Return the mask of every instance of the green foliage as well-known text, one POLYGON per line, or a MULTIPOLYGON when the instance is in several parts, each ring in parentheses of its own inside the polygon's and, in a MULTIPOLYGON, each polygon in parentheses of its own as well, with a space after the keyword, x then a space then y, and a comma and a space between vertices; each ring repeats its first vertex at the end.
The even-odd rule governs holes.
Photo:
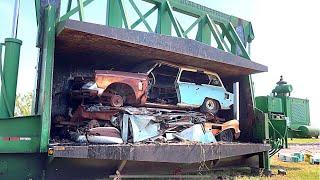
POLYGON ((17 116, 26 116, 31 115, 32 104, 33 94, 32 92, 27 92, 29 93, 22 94, 18 94, 16 98, 15 111, 14 115, 17 116))

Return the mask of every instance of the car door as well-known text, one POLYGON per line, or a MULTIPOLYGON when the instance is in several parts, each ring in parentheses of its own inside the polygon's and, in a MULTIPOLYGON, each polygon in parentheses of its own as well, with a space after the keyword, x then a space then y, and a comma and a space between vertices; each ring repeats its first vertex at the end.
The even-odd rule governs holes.
POLYGON ((203 96, 203 84, 207 84, 209 83, 209 79, 207 75, 202 72, 197 71, 192 69, 181 69, 178 77, 177 80, 176 86, 178 94, 178 99, 179 105, 183 106, 198 107, 202 105, 204 99, 203 96))
POLYGON ((209 82, 208 84, 204 84, 202 88, 205 93, 202 94, 204 95, 208 98, 214 99, 218 101, 221 107, 219 108, 224 109, 228 109, 231 104, 232 106, 233 102, 233 94, 227 92, 220 79, 218 76, 218 75, 213 74, 209 74, 208 76, 209 78, 209 82))

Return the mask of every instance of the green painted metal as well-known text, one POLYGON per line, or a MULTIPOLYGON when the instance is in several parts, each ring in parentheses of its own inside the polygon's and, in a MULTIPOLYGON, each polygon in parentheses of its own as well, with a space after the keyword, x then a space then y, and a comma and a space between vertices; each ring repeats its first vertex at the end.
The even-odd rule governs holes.
POLYGON ((271 147, 273 148, 273 152, 270 153, 270 157, 274 155, 283 148, 287 148, 288 147, 288 143, 287 139, 288 137, 287 124, 285 117, 279 117, 279 116, 275 118, 271 118, 269 121, 269 125, 270 141, 271 147))
POLYGON ((43 176, 44 175, 43 171, 45 167, 44 164, 45 155, 41 153, 41 155, 37 153, 38 154, 0 154, 0 179, 5 180, 11 180, 18 179, 16 180, 27 179, 44 179, 43 176))
POLYGON ((209 27, 218 45, 217 49, 218 48, 223 50, 227 49, 223 46, 223 44, 220 33, 219 32, 216 25, 213 23, 208 15, 206 15, 206 18, 208 22, 209 27))
POLYGON ((0 154, 3 153, 34 153, 39 152, 40 143, 41 123, 41 116, 26 116, 24 117, 17 117, 2 119, 0 119, 0 154))
POLYGON ((239 47, 241 51, 241 56, 245 58, 250 59, 249 55, 246 50, 239 36, 235 30, 233 25, 230 21, 228 24, 228 28, 231 35, 233 39, 233 42, 235 42, 236 47, 239 47))
POLYGON ((82 21, 83 21, 84 15, 84 9, 83 0, 77 0, 77 2, 79 9, 79 20, 82 21))
MULTIPOLYGON (((275 114, 268 112, 268 108, 270 108, 269 106, 264 103, 257 102, 257 106, 261 104, 266 107, 262 107, 266 112, 263 111, 257 108, 255 108, 255 117, 254 132, 254 136, 257 142, 264 143, 269 143, 271 146, 271 150, 269 151, 269 155, 270 157, 274 155, 283 148, 288 146, 287 143, 288 134, 287 129, 287 122, 285 116, 280 114, 275 114)), ((265 100, 269 103, 270 101, 265 100)), ((268 99, 267 96, 266 99, 268 99)), ((257 98, 260 99, 262 98, 257 98)))
POLYGON ((68 3, 66 13, 67 13, 71 10, 72 4, 72 0, 68 0, 68 3))
MULTIPOLYGON (((78 14, 81 8, 82 7, 78 6, 74 8, 69 11, 64 15, 60 17, 59 21, 63 21, 68 19, 73 15, 78 12, 78 14)), ((94 1, 95 0, 87 0, 83 2, 83 4, 82 8, 86 7, 87 5, 94 1)), ((69 0, 68 4, 70 2, 69 0)))
POLYGON ((125 9, 123 4, 123 0, 118 0, 118 2, 120 9, 121 14, 124 26, 126 29, 129 29, 128 21, 128 17, 125 9))
POLYGON ((36 15, 37 25, 39 25, 40 21, 40 0, 36 0, 34 1, 35 3, 35 7, 36 15))
MULTIPOLYGON (((219 49, 250 59, 249 55, 246 51, 245 47, 247 42, 251 42, 253 40, 254 36, 251 23, 242 19, 219 12, 200 5, 187 0, 141 0, 156 5, 144 14, 142 14, 135 2, 132 0, 127 1, 119 0, 108 0, 107 3, 108 3, 106 15, 106 25, 114 27, 132 29, 136 28, 141 22, 146 26, 148 32, 154 32, 167 35, 172 35, 175 31, 176 36, 181 37, 188 38, 188 34, 197 24, 198 26, 196 40, 211 45, 211 34, 212 34, 217 44, 219 49), (184 31, 179 21, 174 15, 174 11, 184 14, 188 16, 196 17, 197 19, 190 27, 185 30, 184 31), (124 5, 124 3, 129 3, 138 15, 140 18, 130 25, 128 19, 124 5), (156 29, 153 31, 146 19, 146 18, 152 14, 155 10, 158 10, 158 17, 156 29), (241 41, 234 27, 237 27, 242 26, 244 33, 244 42, 241 41), (223 32, 219 32, 218 25, 222 31, 223 32), (226 41, 226 40, 230 43, 230 48, 226 41), (240 50, 241 53, 236 52, 240 50), (174 32, 171 29, 174 28, 174 32)), ((68 0, 68 6, 67 13, 60 18, 60 21, 67 19, 78 11, 80 16, 84 13, 84 7, 94 0, 88 0, 83 3, 83 7, 81 9, 79 6, 70 10, 71 6, 68 0)), ((82 21, 81 17, 79 21, 82 21)))
POLYGON ((261 110, 265 113, 269 113, 269 112, 273 113, 277 113, 284 114, 282 103, 282 100, 280 98, 269 96, 259 96, 255 98, 256 103, 256 107, 261 110))
MULTIPOLYGON (((136 12, 139 16, 142 21, 148 30, 149 32, 153 32, 153 31, 148 23, 142 14, 139 9, 136 5, 133 0, 129 0, 130 3, 136 12)), ((132 29, 132 26, 131 27, 132 29)))
POLYGON ((152 13, 158 9, 158 8, 156 5, 148 11, 141 17, 137 20, 131 25, 131 29, 133 29, 139 25, 143 20, 143 17, 145 19, 152 14, 152 13))
POLYGON ((22 43, 22 41, 18 39, 12 38, 6 38, 5 41, 5 48, 4 61, 2 73, 0 73, 1 77, 1 84, 0 105, 0 118, 4 118, 13 117, 14 110, 15 106, 16 93, 17 81, 19 64, 20 50, 22 43))
POLYGON ((106 24, 107 26, 121 28, 123 23, 122 14, 120 10, 120 5, 118 1, 119 0, 108 0, 107 9, 106 16, 107 14, 106 20, 106 24))
POLYGON ((53 6, 50 5, 45 8, 44 25, 44 33, 43 46, 42 67, 41 67, 43 75, 42 74, 43 80, 41 81, 40 98, 40 103, 39 108, 41 115, 41 135, 40 148, 40 152, 46 152, 48 147, 50 133, 51 119, 52 93, 53 70, 54 58, 55 34, 55 22, 56 12, 53 6))
POLYGON ((198 23, 199 25, 199 23, 203 18, 203 16, 202 16, 198 18, 185 30, 184 34, 188 34, 198 23))
POLYGON ((254 137, 258 142, 262 143, 266 143, 270 138, 269 134, 269 126, 268 122, 269 120, 268 115, 269 114, 265 113, 259 109, 256 108, 255 111, 255 119, 254 130, 253 135, 254 133, 254 137))
POLYGON ((168 5, 169 4, 164 2, 160 4, 158 8, 158 20, 155 33, 158 33, 166 35, 171 35, 172 33, 172 25, 169 13, 168 5))
POLYGON ((289 119, 289 128, 293 129, 297 129, 302 125, 310 125, 310 117, 309 100, 307 99, 303 99, 285 96, 282 96, 278 98, 282 98, 284 112, 285 114, 289 119))
POLYGON ((182 37, 182 33, 183 35, 181 28, 180 30, 181 26, 179 26, 179 24, 173 13, 173 9, 169 2, 170 1, 165 1, 165 2, 167 5, 169 16, 173 26, 178 37, 182 37))
POLYGON ((280 84, 282 85, 277 85, 272 91, 272 93, 277 95, 278 96, 284 95, 288 93, 288 94, 292 92, 293 90, 293 89, 292 85, 286 84, 280 84))
POLYGON ((266 152, 259 153, 259 160, 260 168, 263 169, 263 173, 269 175, 270 175, 271 171, 270 162, 269 154, 267 150, 266 152))
POLYGON ((204 17, 206 18, 202 18, 199 23, 198 26, 198 30, 197 34, 196 39, 197 40, 206 44, 211 45, 211 32, 208 22, 207 16, 204 17))

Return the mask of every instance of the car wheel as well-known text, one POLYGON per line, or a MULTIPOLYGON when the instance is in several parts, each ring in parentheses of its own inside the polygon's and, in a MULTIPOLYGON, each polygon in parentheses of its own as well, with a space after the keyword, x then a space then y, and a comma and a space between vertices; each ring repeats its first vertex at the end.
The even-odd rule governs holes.
POLYGON ((207 98, 206 98, 200 108, 200 111, 204 113, 210 113, 215 114, 219 111, 220 107, 219 102, 215 100, 207 98))
POLYGON ((123 98, 121 97, 123 96, 117 95, 112 95, 110 99, 110 105, 114 107, 119 107, 123 106, 124 102, 123 98))
POLYGON ((229 142, 233 142, 234 138, 234 134, 232 130, 233 129, 227 129, 221 132, 217 135, 217 140, 220 141, 229 142))

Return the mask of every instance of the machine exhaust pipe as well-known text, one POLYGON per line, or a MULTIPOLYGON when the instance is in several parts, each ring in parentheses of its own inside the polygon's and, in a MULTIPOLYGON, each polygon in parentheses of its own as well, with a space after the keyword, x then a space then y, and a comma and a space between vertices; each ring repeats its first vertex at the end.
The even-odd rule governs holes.
MULTIPOLYGON (((15 103, 16 95, 17 81, 19 64, 20 54, 20 49, 23 42, 15 37, 17 37, 18 23, 19 16, 20 0, 15 0, 14 13, 13 11, 12 33, 11 38, 6 38, 4 43, 5 49, 3 67, 0 61, 0 78, 1 82, 0 101, 0 118, 6 118, 13 117, 14 115, 15 103)), ((1 62, 1 57, 0 60, 1 62)))
POLYGON ((17 38, 18 23, 19 17, 20 1, 21 0, 15 0, 14 10, 13 13, 12 28, 12 33, 11 37, 13 38, 17 38))

